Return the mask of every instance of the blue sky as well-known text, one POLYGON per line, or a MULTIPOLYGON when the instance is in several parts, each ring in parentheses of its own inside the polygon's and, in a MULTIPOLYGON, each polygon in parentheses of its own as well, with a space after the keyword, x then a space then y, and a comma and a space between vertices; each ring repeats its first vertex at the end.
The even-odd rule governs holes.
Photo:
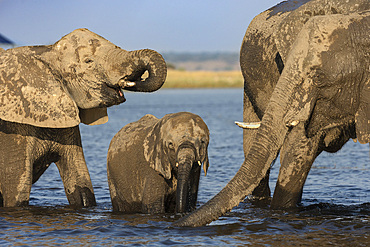
POLYGON ((254 16, 280 2, 279 0, 156 0, 65 0, 61 1, 51 0, 0 0, 0 33, 21 45, 28 45, 51 44, 58 40, 64 35, 78 28, 86 28, 102 36, 126 50, 132 50, 144 48, 150 48, 162 52, 170 52, 234 51, 238 52, 247 27, 254 16))

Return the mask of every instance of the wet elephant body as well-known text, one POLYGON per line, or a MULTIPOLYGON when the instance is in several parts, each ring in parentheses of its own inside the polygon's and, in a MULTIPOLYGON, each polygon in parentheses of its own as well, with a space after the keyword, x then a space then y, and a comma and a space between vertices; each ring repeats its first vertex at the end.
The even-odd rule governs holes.
POLYGON ((248 195, 252 194, 257 197, 269 197, 268 174, 271 165, 280 152, 281 167, 271 204, 272 208, 293 208, 300 202, 304 183, 314 160, 323 151, 334 152, 338 150, 351 138, 367 144, 370 140, 369 122, 370 118, 369 50, 370 42, 368 32, 370 23, 369 10, 369 1, 354 1, 311 0, 313 1, 286 1, 262 13, 254 19, 249 26, 243 41, 241 52, 241 66, 245 82, 244 89, 244 123, 239 125, 245 128, 244 143, 245 161, 233 179, 226 185, 224 189, 199 209, 176 222, 175 226, 197 226, 206 224, 216 219, 237 205, 248 195))
MULTIPOLYGON (((324 85, 312 111, 310 121, 290 133, 280 151, 282 167, 280 171, 281 177, 291 177, 289 189, 281 187, 281 180, 277 182, 271 206, 275 208, 289 208, 294 207, 300 202, 304 183, 312 164, 317 156, 323 151, 336 152, 351 138, 356 138, 355 121, 353 112, 348 115, 343 114, 343 106, 333 106, 327 98, 333 95, 333 91, 343 88, 342 94, 353 95, 353 98, 359 98, 358 93, 359 87, 355 85, 355 81, 361 81, 362 72, 353 71, 354 65, 367 63, 361 58, 367 55, 357 53, 367 51, 359 44, 366 43, 367 37, 366 25, 351 25, 350 29, 358 29, 360 30, 347 32, 338 30, 333 36, 339 35, 343 37, 332 44, 330 49, 322 54, 322 65, 309 72, 322 83, 329 79, 334 86, 330 88, 330 83, 324 85), (351 45, 353 39, 357 39, 360 47, 356 48, 351 45), (343 49, 339 47, 348 47, 348 49, 343 49), (358 92, 347 92, 353 90, 358 92), (330 76, 324 79, 323 76, 330 76)), ((311 1, 304 0, 300 1, 286 1, 258 15, 250 24, 243 40, 240 56, 240 61, 245 83, 244 88, 244 105, 243 122, 258 122, 262 120, 272 94, 287 62, 289 53, 300 32, 311 18, 341 14, 347 14, 365 11, 370 7, 369 1, 359 0, 349 2, 326 0, 319 0, 311 1), (262 64, 254 62, 262 60, 262 64)), ((252 193, 255 199, 270 198, 270 191, 268 183, 269 171, 266 176, 252 193)), ((243 137, 244 153, 248 153, 256 134, 256 130, 244 129, 243 137)), ((342 96, 338 94, 334 97, 340 98, 343 104, 346 95, 342 96)), ((353 102, 346 101, 347 106, 353 105, 353 102)))
POLYGON ((0 147, 0 161, 2 168, 0 172, 1 176, 1 191, 0 204, 6 206, 27 206, 29 199, 31 187, 40 177, 44 173, 51 163, 55 163, 57 166, 63 181, 67 197, 70 204, 77 207, 84 206, 91 206, 96 205, 94 193, 89 174, 85 166, 82 145, 78 126, 70 128, 43 128, 30 125, 9 122, 0 120, 0 147), (72 167, 66 164, 74 164, 72 167))
POLYGON ((146 115, 136 122, 127 125, 120 130, 112 140, 108 152, 107 167, 109 187, 114 211, 129 213, 152 213, 189 212, 195 209, 196 205, 201 168, 202 163, 206 172, 209 165, 207 150, 209 139, 209 134, 207 126, 199 116, 191 113, 181 112, 182 113, 169 114, 160 119, 150 115, 146 115))
POLYGON ((0 53, 0 126, 1 144, 0 151, 1 155, 0 170, 0 206, 9 207, 28 205, 32 183, 36 182, 49 165, 54 162, 58 167, 70 205, 77 207, 92 206, 96 204, 92 186, 83 153, 80 134, 78 126, 80 122, 91 125, 100 124, 108 122, 107 107, 125 102, 125 98, 122 90, 141 91, 150 92, 158 90, 165 81, 167 71, 165 62, 160 54, 152 50, 126 51, 116 46, 100 36, 86 29, 77 29, 52 45, 44 46, 27 46, 7 50, 0 53), (142 81, 141 76, 145 71, 149 71, 149 77, 142 81))

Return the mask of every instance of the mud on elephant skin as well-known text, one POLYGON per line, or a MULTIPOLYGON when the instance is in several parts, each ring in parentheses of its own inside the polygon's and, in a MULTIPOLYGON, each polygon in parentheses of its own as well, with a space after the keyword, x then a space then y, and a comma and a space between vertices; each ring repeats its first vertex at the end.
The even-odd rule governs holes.
POLYGON ((207 148, 209 141, 209 131, 203 120, 197 115, 186 112, 165 115, 161 120, 151 115, 146 115, 139 120, 123 127, 113 138, 109 148, 107 160, 107 168, 110 193, 114 211, 129 213, 143 213, 188 212, 195 209, 196 205, 201 168, 202 163, 205 174, 209 165, 207 148))
MULTIPOLYGON (((206 224, 216 219, 239 204, 246 196, 252 194, 264 179, 277 155, 281 151, 281 166, 276 187, 272 201, 272 207, 281 207, 285 208, 295 206, 300 200, 304 183, 314 160, 323 150, 334 152, 341 148, 343 144, 351 138, 356 139, 361 143, 368 143, 370 139, 369 123, 370 119, 369 49, 370 43, 368 32, 370 23, 369 10, 355 13, 317 16, 309 18, 298 33, 293 44, 287 55, 281 75, 277 77, 277 82, 267 79, 258 83, 274 88, 271 94, 262 87, 258 88, 265 96, 249 92, 247 100, 251 96, 268 99, 266 108, 262 111, 255 110, 258 104, 250 100, 246 105, 251 107, 244 108, 244 116, 254 115, 256 117, 262 112, 261 119, 253 119, 259 121, 260 127, 253 130, 253 138, 246 148, 245 160, 238 172, 225 188, 203 206, 178 221, 173 225, 180 226, 197 226, 206 224)), ((246 80, 246 87, 259 87, 246 80)), ((307 6, 303 5, 290 13, 292 14, 307 6)), ((275 9, 270 9, 268 13, 273 13, 275 9)), ((268 67, 260 69, 268 71, 268 67)), ((254 77, 244 77, 250 80, 254 77)), ((324 1, 311 1, 318 3, 324 1)))
POLYGON ((80 122, 92 125, 105 123, 108 119, 106 107, 123 103, 125 99, 122 90, 127 90, 149 92, 159 89, 165 81, 167 69, 162 56, 153 50, 125 51, 102 37, 86 29, 78 29, 63 37, 53 45, 20 47, 0 52, 0 206, 10 207, 28 205, 32 183, 36 182, 50 164, 54 162, 57 166, 64 184, 66 194, 70 204, 76 207, 96 205, 92 186, 83 153, 80 134, 78 126, 80 122), (142 81, 141 76, 148 69, 149 77, 142 81))
MULTIPOLYGON (((331 0, 301 0, 297 1, 289 0, 281 3, 255 17, 248 27, 242 43, 240 55, 240 64, 244 79, 244 104, 243 121, 246 123, 253 123, 260 122, 268 105, 269 100, 287 61, 287 55, 302 28, 309 19, 318 15, 346 14, 360 12, 370 8, 370 3, 366 0, 343 1, 331 0)), ((269 176, 269 171, 266 178, 261 181, 261 185, 252 193, 256 198, 266 198, 270 197, 270 190, 268 184, 269 176)), ((245 128, 243 132, 243 143, 245 156, 247 155, 255 137, 256 131, 252 129, 245 128)), ((332 141, 332 145, 321 145, 321 151, 325 151, 332 152, 340 148, 336 141, 332 141)), ((342 139, 341 135, 332 134, 332 140, 342 139)), ((284 206, 285 202, 281 202, 279 206, 284 206)), ((297 202, 291 201, 290 206, 297 202)))
MULTIPOLYGON (((342 1, 331 0, 295 1, 290 0, 281 3, 255 17, 247 29, 242 45, 240 55, 240 62, 244 80, 244 103, 243 122, 248 123, 255 123, 260 122, 268 105, 269 100, 287 61, 288 55, 300 32, 304 27, 308 20, 316 16, 356 13, 370 9, 370 3, 366 0, 342 1)), ((294 138, 290 134, 292 145, 287 143, 281 152, 281 162, 284 167, 287 163, 291 167, 301 167, 300 172, 303 179, 299 178, 300 182, 296 181, 294 192, 287 193, 280 191, 280 186, 276 186, 271 206, 277 208, 284 208, 293 207, 300 202, 305 177, 315 158, 323 151, 334 152, 340 149, 350 136, 349 131, 341 125, 333 126, 326 131, 313 133, 321 127, 321 118, 326 114, 317 106, 313 114, 316 118, 315 122, 311 121, 310 142, 305 144, 297 145, 301 140, 305 143, 305 132, 296 133, 294 138), (308 153, 306 157, 297 158, 304 153, 308 153)), ((251 128, 257 124, 244 124, 243 142, 245 155, 247 155, 257 132, 251 128)), ((270 191, 268 183, 269 175, 269 170, 266 176, 252 193, 255 199, 270 198, 270 191)), ((334 56, 332 64, 336 64, 334 56)), ((347 53, 343 50, 342 54, 347 53)))

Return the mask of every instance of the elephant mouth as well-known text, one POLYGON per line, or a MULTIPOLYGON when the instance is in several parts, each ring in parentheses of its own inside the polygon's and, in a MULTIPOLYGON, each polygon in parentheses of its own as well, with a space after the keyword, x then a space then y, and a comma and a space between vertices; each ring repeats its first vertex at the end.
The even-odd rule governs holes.
POLYGON ((119 87, 115 89, 118 96, 118 99, 119 97, 122 101, 122 103, 126 101, 125 97, 124 96, 123 89, 119 87))
POLYGON ((122 103, 126 101, 126 99, 123 92, 123 88, 119 86, 115 86, 107 85, 107 86, 111 100, 112 98, 114 102, 114 104, 118 104, 122 103))

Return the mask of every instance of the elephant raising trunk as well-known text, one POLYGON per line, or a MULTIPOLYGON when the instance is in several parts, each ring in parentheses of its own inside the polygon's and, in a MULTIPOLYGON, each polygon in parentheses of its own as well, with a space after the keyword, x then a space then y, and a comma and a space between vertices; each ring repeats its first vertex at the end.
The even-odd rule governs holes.
POLYGON ((86 29, 77 29, 63 37, 54 44, 45 46, 31 46, 19 47, 5 51, 0 50, 0 206, 9 207, 28 205, 31 187, 53 162, 57 165, 63 182, 66 195, 72 207, 84 207, 96 205, 93 190, 85 160, 82 147, 78 124, 83 123, 91 125, 102 124, 108 121, 107 108, 125 102, 123 90, 127 88, 132 91, 152 92, 160 88, 166 79, 166 65, 162 57, 156 51, 146 50, 130 52, 118 47, 102 37, 86 29), (140 77, 147 69, 149 73, 149 78, 142 82, 140 77))
POLYGON ((127 62, 133 65, 131 74, 126 76, 127 77, 122 78, 120 86, 130 91, 143 92, 153 92, 157 90, 162 86, 165 81, 167 73, 167 67, 165 62, 162 56, 157 52, 153 50, 147 49, 138 50, 129 52, 127 56, 127 62), (144 81, 141 77, 145 71, 148 71, 149 75, 144 81))

